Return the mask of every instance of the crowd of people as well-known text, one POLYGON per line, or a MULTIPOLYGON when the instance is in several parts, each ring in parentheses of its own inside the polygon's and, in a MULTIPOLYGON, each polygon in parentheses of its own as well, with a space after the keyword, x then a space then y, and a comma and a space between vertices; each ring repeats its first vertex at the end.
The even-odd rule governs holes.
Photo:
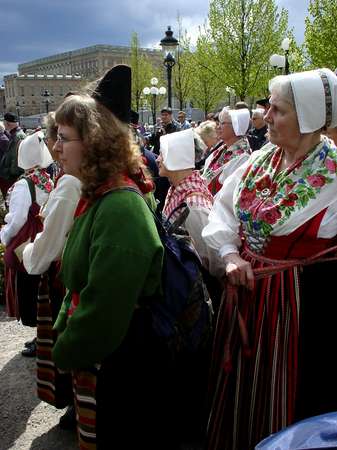
POLYGON ((301 419, 337 410, 335 391, 334 328, 333 274, 337 267, 337 76, 327 68, 274 77, 269 84, 270 96, 257 102, 251 111, 243 101, 216 111, 197 124, 189 122, 182 110, 175 121, 171 108, 163 108, 151 132, 140 122, 137 112, 131 110, 131 68, 122 65, 113 68, 87 91, 69 93, 56 111, 48 114, 44 128, 25 135, 12 112, 6 113, 0 127, 0 187, 7 209, 0 235, 5 251, 6 312, 26 326, 37 327, 37 338, 23 345, 22 356, 37 357, 37 392, 40 398, 57 407, 69 406, 59 426, 77 429, 79 449, 123 449, 136 448, 178 450, 187 445, 206 450, 251 450, 263 439, 301 419), (192 355, 174 350, 157 330, 152 305, 165 305, 167 260, 165 243, 157 225, 177 226, 178 239, 187 239, 200 265, 202 286, 208 293, 212 312, 209 339, 202 352, 192 355))

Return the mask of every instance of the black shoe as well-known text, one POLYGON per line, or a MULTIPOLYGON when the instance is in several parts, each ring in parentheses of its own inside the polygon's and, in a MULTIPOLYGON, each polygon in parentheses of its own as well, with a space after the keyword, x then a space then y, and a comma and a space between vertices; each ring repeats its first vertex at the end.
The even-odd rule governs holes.
POLYGON ((25 342, 24 345, 27 349, 28 348, 33 345, 36 344, 36 338, 37 340, 36 336, 33 340, 25 342))
POLYGON ((36 343, 34 342, 28 347, 22 350, 21 355, 27 357, 35 357, 36 355, 36 343))
POLYGON ((59 427, 64 430, 75 430, 77 425, 75 408, 73 405, 69 406, 68 406, 67 410, 63 416, 59 419, 59 427))

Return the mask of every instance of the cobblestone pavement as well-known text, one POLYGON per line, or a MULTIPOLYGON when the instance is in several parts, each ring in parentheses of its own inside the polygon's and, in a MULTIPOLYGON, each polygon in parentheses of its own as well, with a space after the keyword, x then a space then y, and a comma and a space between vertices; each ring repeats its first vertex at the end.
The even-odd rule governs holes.
POLYGON ((60 417, 65 410, 57 410, 51 406, 39 400, 36 394, 35 367, 35 358, 25 358, 20 355, 25 341, 33 339, 35 333, 35 329, 23 326, 14 319, 7 318, 2 305, 0 305, 0 450, 78 450, 75 432, 62 431, 57 425, 60 417))

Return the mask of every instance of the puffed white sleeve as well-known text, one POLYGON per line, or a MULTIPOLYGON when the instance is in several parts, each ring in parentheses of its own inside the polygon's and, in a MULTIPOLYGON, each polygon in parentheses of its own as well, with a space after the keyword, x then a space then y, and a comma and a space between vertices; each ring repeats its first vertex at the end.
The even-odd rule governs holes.
POLYGON ((202 237, 202 231, 208 223, 208 218, 210 211, 208 208, 190 206, 190 212, 185 222, 185 226, 193 240, 196 249, 204 267, 209 271, 211 275, 221 278, 223 275, 225 270, 224 265, 217 251, 207 246, 207 244, 202 237))
POLYGON ((202 236, 205 241, 207 246, 216 251, 221 258, 230 253, 238 253, 241 245, 241 240, 239 234, 239 221, 234 212, 234 196, 235 190, 238 185, 245 170, 248 165, 248 161, 240 166, 235 172, 226 179, 221 189, 216 196, 213 207, 208 217, 208 223, 202 231, 202 236))
POLYGON ((220 184, 224 184, 225 180, 233 173, 243 164, 249 159, 250 155, 250 154, 246 153, 246 152, 241 155, 237 157, 232 159, 225 164, 221 173, 219 177, 219 182, 220 184))
POLYGON ((26 180, 22 179, 15 183, 9 197, 9 210, 4 219, 5 225, 1 228, 0 237, 2 244, 7 245, 9 244, 13 237, 15 237, 27 220, 29 209, 32 203, 31 200, 31 196, 28 184, 26 180))
POLYGON ((44 222, 43 232, 37 234, 33 243, 28 244, 23 251, 23 263, 25 268, 29 274, 42 274, 47 270, 52 262, 60 258, 63 250, 68 233, 73 223, 74 218, 74 214, 80 195, 81 184, 79 180, 69 175, 63 175, 59 180, 56 188, 50 195, 48 201, 43 210, 44 222))

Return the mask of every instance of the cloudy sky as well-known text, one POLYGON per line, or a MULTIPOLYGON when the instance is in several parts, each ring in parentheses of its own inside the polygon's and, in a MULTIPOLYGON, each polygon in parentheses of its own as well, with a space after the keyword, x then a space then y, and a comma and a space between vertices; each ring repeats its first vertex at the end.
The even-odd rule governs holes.
MULTIPOLYGON (((0 0, 1 10, 0 43, 2 43, 0 61, 0 85, 4 74, 16 72, 18 64, 42 57, 96 44, 128 45, 132 31, 137 31, 142 47, 150 47, 156 44, 163 36, 167 25, 171 25, 174 31, 177 27, 177 19, 178 12, 183 21, 183 25, 193 37, 199 25, 203 24, 208 14, 208 0, 170 0, 169 2, 161 0, 97 0, 36 0, 32 3, 25 0, 0 0)), ((308 0, 276 0, 277 4, 288 9, 289 13, 289 25, 294 27, 296 39, 302 43, 304 30, 304 18, 307 14, 308 0)))

